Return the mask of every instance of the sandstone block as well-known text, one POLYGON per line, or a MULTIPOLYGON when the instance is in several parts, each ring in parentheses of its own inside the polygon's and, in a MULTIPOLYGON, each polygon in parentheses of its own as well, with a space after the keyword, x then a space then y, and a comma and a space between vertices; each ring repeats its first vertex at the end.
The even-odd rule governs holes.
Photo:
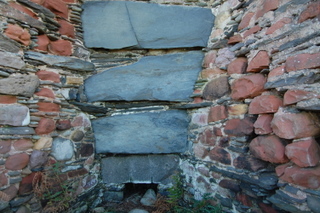
POLYGON ((31 41, 30 39, 31 37, 28 31, 22 28, 18 25, 15 25, 9 24, 7 29, 5 31, 5 35, 14 40, 21 43, 26 46, 28 46, 29 45, 31 41))
POLYGON ((298 23, 300 23, 312 18, 317 17, 319 17, 320 13, 320 2, 316 1, 315 2, 311 2, 308 6, 300 15, 299 20, 298 18, 298 23))
POLYGON ((59 33, 63 35, 65 35, 72 38, 75 38, 75 33, 74 26, 69 22, 65 20, 61 19, 59 20, 58 21, 59 25, 60 23, 59 33))
POLYGON ((36 73, 36 75, 40 78, 38 79, 52 81, 58 83, 60 82, 60 75, 57 73, 49 71, 41 70, 36 73))
POLYGON ((0 95, 0 104, 13 104, 17 102, 17 100, 16 96, 6 95, 0 95))
POLYGON ((55 96, 52 90, 48 88, 42 88, 40 91, 35 93, 35 95, 45 97, 54 99, 55 97, 55 96))
POLYGON ((260 135, 269 134, 273 132, 272 127, 271 129, 271 124, 273 117, 273 115, 271 114, 261 114, 263 115, 259 115, 259 116, 254 124, 254 128, 255 134, 260 135))
POLYGON ((66 19, 68 19, 68 8, 66 3, 60 0, 45 0, 42 4, 42 5, 50 10, 54 13, 66 19))
POLYGON ((255 74, 251 75, 245 76, 236 80, 235 80, 231 86, 231 97, 236 100, 239 100, 247 98, 252 98, 261 94, 264 90, 264 85, 266 82, 266 78, 261 74, 255 74))
POLYGON ((287 91, 284 95, 284 105, 287 105, 294 104, 301 101, 306 100, 313 98, 319 98, 320 96, 320 94, 315 93, 313 92, 302 90, 298 90, 292 89, 294 90, 287 90, 287 91))
POLYGON ((224 149, 220 147, 216 147, 211 150, 210 151, 208 155, 212 161, 217 161, 223 164, 230 165, 231 163, 231 157, 229 153, 224 149))
POLYGON ((64 40, 59 40, 55 41, 51 41, 48 46, 48 49, 50 53, 57 55, 66 56, 70 56, 72 53, 72 43, 70 41, 64 40))
POLYGON ((48 50, 48 46, 50 42, 49 37, 48 39, 47 35, 43 34, 44 35, 39 35, 38 38, 37 44, 38 46, 34 48, 40 50, 47 52, 48 50))
POLYGON ((248 111, 248 105, 246 104, 236 104, 232 105, 229 105, 228 108, 228 114, 231 115, 242 115, 247 113, 248 111))
POLYGON ((281 19, 272 25, 267 29, 266 34, 267 35, 274 33, 276 30, 280 29, 285 25, 291 23, 292 19, 291 21, 291 18, 285 17, 281 19))
POLYGON ((33 149, 37 150, 48 149, 46 148, 51 148, 53 139, 50 137, 41 137, 34 145, 33 149))
POLYGON ((252 118, 248 117, 247 117, 243 119, 231 119, 227 121, 225 126, 224 131, 227 135, 234 136, 240 136, 251 135, 249 134, 253 133, 253 125, 254 121, 252 118))
POLYGON ((250 12, 245 15, 243 17, 238 27, 238 29, 239 31, 249 26, 251 20, 254 15, 254 13, 252 12, 250 12))
MULTIPOLYGON (((4 94, 13 95, 20 95, 28 97, 31 97, 34 93, 39 84, 39 81, 37 76, 31 75, 14 75, 16 76, 11 76, 7 78, 4 78, 0 79, 0 93, 4 94), (16 86, 18 85, 24 85, 22 86, 16 86)), ((1 57, 1 52, 0 55, 1 57)))
POLYGON ((247 72, 258 72, 264 69, 269 68, 270 60, 269 56, 267 52, 268 51, 259 51, 251 60, 247 68, 247 72))
POLYGON ((247 67, 248 63, 247 64, 247 59, 243 57, 239 57, 241 58, 237 58, 231 62, 228 66, 227 71, 229 75, 234 74, 242 74, 246 72, 247 67))
POLYGON ((216 67, 213 68, 209 68, 202 70, 200 74, 202 79, 210 79, 210 80, 214 78, 219 76, 219 75, 227 73, 225 71, 220 69, 216 67))
POLYGON ((5 168, 9 170, 20 170, 27 166, 29 162, 29 155, 25 153, 18 153, 20 154, 15 154, 8 157, 5 163, 5 168))
POLYGON ((229 38, 228 43, 229 44, 235 44, 241 42, 242 42, 242 36, 239 34, 237 34, 229 38))
POLYGON ((308 138, 294 140, 293 143, 287 145, 285 149, 285 152, 289 159, 293 162, 300 167, 310 167, 315 166, 319 164, 320 156, 320 150, 319 146, 315 140, 314 138, 310 137, 308 138))
POLYGON ((39 122, 38 126, 35 130, 38 135, 48 134, 52 132, 56 129, 55 121, 51 119, 47 118, 41 118, 41 120, 39 122))
POLYGON ((256 12, 256 14, 255 18, 258 19, 258 18, 263 16, 266 13, 270 11, 272 11, 278 8, 279 4, 279 0, 264 0, 260 6, 262 8, 256 12))
POLYGON ((33 144, 31 140, 25 139, 19 139, 21 140, 14 141, 13 146, 16 151, 26 151, 33 148, 34 145, 33 144))
POLYGON ((37 15, 33 12, 27 8, 22 5, 12 2, 9 2, 9 5, 14 8, 36 19, 37 19, 37 15))
POLYGON ((211 107, 208 115, 208 123, 221 120, 226 119, 228 116, 228 112, 225 106, 222 105, 220 106, 211 107))
POLYGON ((82 85, 84 81, 83 82, 83 77, 77 77, 67 76, 66 80, 66 84, 77 85, 82 85))
POLYGON ((278 67, 277 67, 270 71, 268 75, 268 79, 276 76, 280 76, 284 74, 285 72, 285 66, 283 65, 278 67))
POLYGON ((203 98, 207 100, 212 100, 220 98, 229 93, 230 89, 227 76, 223 76, 219 77, 210 81, 205 87, 203 91, 203 98))
POLYGON ((23 105, 15 104, 0 104, 0 124, 15 126, 24 126, 29 124, 30 122, 30 117, 29 108, 23 105))
POLYGON ((71 121, 69 120, 58 120, 56 123, 56 129, 59 130, 66 130, 71 128, 72 127, 71 125, 71 121))
POLYGON ((287 72, 295 71, 303 69, 307 69, 318 68, 320 67, 320 53, 309 54, 307 53, 302 53, 304 54, 300 54, 287 58, 285 65, 285 68, 287 72))
POLYGON ((279 107, 283 106, 283 102, 281 98, 277 96, 273 95, 261 95, 256 97, 255 97, 251 102, 249 106, 249 114, 258 114, 273 113, 278 111, 279 107))
POLYGON ((255 26, 244 32, 243 37, 245 38, 260 31, 262 28, 258 25, 255 26))

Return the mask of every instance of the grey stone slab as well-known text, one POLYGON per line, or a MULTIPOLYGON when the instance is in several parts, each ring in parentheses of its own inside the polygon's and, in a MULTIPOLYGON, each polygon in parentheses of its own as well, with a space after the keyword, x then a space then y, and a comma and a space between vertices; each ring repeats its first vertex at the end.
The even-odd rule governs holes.
POLYGON ((30 122, 30 118, 29 109, 28 107, 24 105, 14 104, 1 104, 0 107, 0 124, 2 124, 14 126, 24 126, 29 124, 30 122))
POLYGON ((10 67, 11 68, 20 69, 25 66, 25 64, 21 57, 17 54, 8 52, 1 52, 0 50, 0 66, 10 67))
POLYGON ((35 132, 33 128, 29 127, 2 127, 4 128, 0 128, 0 135, 27 135, 31 134, 29 135, 35 134, 35 132))
POLYGON ((15 53, 18 53, 20 49, 21 45, 17 42, 1 34, 0 35, 0 50, 3 51, 15 53))
POLYGON ((134 183, 159 183, 166 184, 170 182, 170 176, 178 169, 179 161, 179 157, 176 155, 132 155, 134 156, 120 157, 110 157, 102 159, 102 177, 104 182, 108 184, 112 183, 116 184, 127 183, 131 182, 134 183))
POLYGON ((118 1, 93 1, 84 3, 82 17, 85 43, 87 47, 98 48, 116 49, 127 48, 148 48, 152 49, 165 48, 194 47, 203 47, 207 46, 207 42, 213 26, 214 21, 214 17, 210 9, 197 7, 190 7, 170 5, 163 5, 140 2, 118 1))
POLYGON ((187 137, 188 117, 186 111, 174 110, 170 110, 168 111, 143 113, 124 115, 118 115, 97 119, 92 121, 93 129, 95 133, 96 143, 96 153, 117 153, 138 154, 161 153, 181 153, 187 150, 187 137))
POLYGON ((169 54, 161 56, 149 56, 142 58, 136 63, 126 66, 109 69, 103 72, 90 77, 85 82, 85 92, 89 102, 100 101, 140 101, 144 100, 155 101, 191 101, 190 95, 193 93, 193 88, 198 75, 202 68, 201 64, 203 59, 203 53, 198 51, 190 51, 192 52, 169 54))
POLYGON ((69 140, 64 138, 58 137, 53 140, 51 151, 51 154, 56 160, 61 161, 69 160, 73 157, 74 153, 74 147, 73 143, 69 140))
POLYGON ((37 76, 35 75, 22 75, 18 74, 20 75, 11 76, 7 78, 4 78, 0 79, 0 94, 16 95, 20 95, 28 97, 32 96, 39 85, 39 80, 37 76))

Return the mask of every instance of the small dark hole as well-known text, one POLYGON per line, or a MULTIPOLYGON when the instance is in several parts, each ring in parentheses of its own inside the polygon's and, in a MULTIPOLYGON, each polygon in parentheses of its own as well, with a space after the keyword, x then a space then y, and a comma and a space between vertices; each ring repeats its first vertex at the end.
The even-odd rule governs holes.
POLYGON ((148 184, 139 184, 131 183, 127 183, 125 184, 124 193, 124 198, 127 198, 134 194, 144 195, 145 193, 148 189, 152 189, 157 193, 158 188, 158 184, 152 184, 154 183, 148 184))

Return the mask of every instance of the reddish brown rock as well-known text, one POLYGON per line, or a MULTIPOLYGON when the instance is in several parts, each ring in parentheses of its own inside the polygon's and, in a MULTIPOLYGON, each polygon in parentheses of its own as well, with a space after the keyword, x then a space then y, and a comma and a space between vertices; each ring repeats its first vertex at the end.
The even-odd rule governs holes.
POLYGON ((71 123, 72 126, 75 127, 79 126, 86 127, 90 127, 91 125, 91 123, 89 119, 85 114, 81 113, 80 115, 75 118, 74 119, 71 123))
POLYGON ((286 154, 290 160, 300 167, 310 167, 315 166, 319 164, 320 156, 320 149, 318 144, 315 140, 315 139, 311 137, 303 139, 295 140, 290 144, 286 146, 285 151, 286 154))
POLYGON ((258 203, 258 204, 263 213, 279 213, 279 211, 275 210, 272 206, 265 204, 261 202, 258 203))
POLYGON ((5 168, 9 170, 20 170, 27 166, 29 161, 29 155, 25 153, 22 153, 18 154, 12 155, 8 157, 5 163, 5 168))
POLYGON ((210 151, 209 154, 210 159, 214 161, 217 161, 223 164, 230 165, 231 163, 231 157, 229 153, 224 149, 219 147, 216 147, 210 151))
POLYGON ((231 86, 231 95, 232 99, 237 100, 241 100, 247 98, 252 98, 261 94, 265 89, 264 90, 264 85, 266 82, 266 78, 261 74, 255 74, 251 75, 245 76, 234 81, 232 85, 231 86))
POLYGON ((0 104, 12 104, 17 102, 17 100, 16 96, 6 95, 0 95, 0 104))
POLYGON ((255 134, 260 135, 268 134, 272 133, 271 122, 273 118, 273 115, 271 114, 261 114, 263 115, 259 115, 259 116, 254 124, 255 134))
POLYGON ((320 2, 318 1, 314 1, 316 2, 311 2, 305 10, 301 13, 299 18, 298 23, 300 23, 312 18, 317 17, 318 17, 319 20, 320 18, 320 2))
POLYGON ((228 44, 235 44, 241 42, 242 42, 242 36, 240 34, 236 34, 238 35, 235 35, 230 38, 229 37, 228 44))
POLYGON ((230 136, 240 136, 251 135, 249 134, 253 133, 253 125, 254 121, 252 118, 248 117, 247 117, 243 119, 232 119, 227 121, 224 130, 225 134, 229 135, 230 136))
POLYGON ((50 42, 49 46, 48 47, 50 53, 63 56, 70 56, 72 53, 72 45, 70 41, 64 40, 56 40, 58 41, 54 41, 50 42))
POLYGON ((75 33, 74 26, 72 24, 65 20, 61 19, 58 21, 61 27, 59 29, 60 34, 65 35, 72 38, 75 38, 75 33))
POLYGON ((62 17, 66 19, 68 19, 68 8, 66 3, 60 0, 44 0, 44 3, 43 1, 42 5, 50 10, 57 15, 62 17))
POLYGON ((208 128, 203 131, 203 132, 199 134, 198 140, 201 144, 209 146, 214 146, 216 144, 216 140, 217 138, 212 129, 210 128, 208 128))
POLYGON ((228 112, 225 106, 222 105, 220 106, 211 107, 208 115, 208 123, 217 121, 225 119, 228 117, 228 112))
POLYGON ((56 112, 60 111, 60 106, 58 104, 52 103, 46 103, 41 102, 37 103, 39 111, 48 112, 56 112))
POLYGON ((71 128, 72 127, 71 125, 71 121, 69 120, 58 120, 56 124, 57 131, 58 130, 66 130, 71 128))
POLYGON ((26 30, 25 30, 18 25, 8 24, 8 26, 6 30, 5 31, 5 35, 10 38, 16 41, 21 43, 26 46, 28 46, 29 45, 31 41, 31 37, 28 31, 26 30))
POLYGON ((229 93, 230 90, 227 76, 221 76, 221 77, 211 80, 205 87, 203 91, 203 98, 206 100, 212 100, 220 98, 229 93))
POLYGON ((264 0, 261 6, 261 9, 256 12, 256 16, 255 16, 257 20, 260 16, 261 17, 266 13, 270 11, 272 11, 278 8, 279 4, 279 0, 264 0))
POLYGON ((91 156, 94 152, 94 148, 92 144, 82 144, 80 149, 80 153, 81 157, 87 157, 91 156))
POLYGON ((234 74, 242 74, 246 72, 247 67, 248 63, 247 64, 247 59, 243 57, 239 57, 241 58, 237 58, 231 62, 228 66, 227 71, 229 75, 234 74))
POLYGON ((3 192, 8 196, 8 201, 12 200, 13 198, 17 196, 18 192, 18 189, 14 183, 13 185, 11 185, 7 188, 2 191, 3 192))
POLYGON ((41 120, 39 122, 38 126, 35 130, 35 132, 39 135, 48 134, 52 132, 56 129, 55 121, 51 119, 47 118, 41 118, 41 120))
POLYGON ((20 183, 19 188, 19 192, 18 190, 19 195, 25 195, 31 193, 33 190, 33 181, 36 174, 36 172, 34 172, 32 173, 27 176, 23 177, 21 182, 20 183))
POLYGON ((49 71, 41 70, 36 73, 36 74, 39 78, 39 79, 48 81, 52 81, 58 83, 60 82, 60 75, 57 73, 49 71))
POLYGON ((287 72, 295 71, 303 69, 307 69, 318 68, 320 67, 320 53, 316 53, 312 54, 304 53, 305 54, 300 54, 287 58, 285 65, 285 68, 287 72))
POLYGON ((213 131, 214 135, 219 136, 223 136, 221 128, 213 127, 213 131))
POLYGON ((39 96, 46 97, 54 99, 55 97, 55 96, 52 90, 48 88, 42 88, 40 91, 35 93, 35 95, 39 96))
POLYGON ((269 68, 270 60, 268 53, 265 51, 259 51, 252 59, 249 63, 247 70, 247 72, 258 72, 264 69, 269 68))
POLYGON ((212 68, 217 56, 215 55, 217 54, 216 51, 210 51, 207 53, 206 54, 204 58, 203 65, 204 68, 212 68))
POLYGON ((0 154, 5 154, 9 152, 11 148, 11 140, 4 140, 2 141, 1 139, 0 144, 0 154))
POLYGON ((30 161, 29 163, 30 169, 35 169, 43 167, 47 162, 48 160, 48 156, 50 153, 45 151, 37 150, 33 150, 33 151, 30 157, 30 161))
POLYGON ((75 170, 68 172, 68 177, 71 178, 72 178, 85 175, 86 174, 88 174, 88 171, 84 168, 76 170, 75 170))
POLYGON ((269 78, 271 78, 277 76, 283 75, 285 72, 285 67, 283 64, 282 66, 275 68, 269 72, 268 77, 269 78))
POLYGON ((213 68, 209 68, 202 70, 201 74, 201 78, 206 79, 213 79, 213 78, 218 76, 219 75, 227 73, 225 71, 220 69, 216 67, 213 68))
POLYGON ((316 114, 305 112, 298 113, 294 113, 286 112, 282 110, 279 110, 274 116, 274 117, 271 123, 271 126, 275 134, 282 138, 289 139, 295 139, 315 136, 320 134, 320 122, 319 118, 316 114))
POLYGON ((236 181, 227 179, 224 179, 220 181, 219 184, 220 187, 229 189, 235 192, 237 192, 241 191, 241 189, 239 185, 236 181))
POLYGON ((206 157, 208 155, 209 151, 203 146, 197 143, 195 145, 194 143, 193 149, 194 155, 199 158, 202 159, 206 157))
POLYGON ((9 183, 8 177, 3 173, 0 173, 0 187, 7 186, 9 183))
POLYGON ((243 193, 238 193, 236 196, 236 200, 237 200, 241 203, 243 204, 241 205, 248 206, 252 207, 252 201, 251 203, 252 198, 251 198, 247 195, 243 193))
POLYGON ((300 101, 307 100, 313 98, 319 98, 320 96, 320 95, 313 92, 302 90, 288 90, 284 95, 284 105, 287 105, 294 104, 300 101))
POLYGON ((258 25, 255 26, 244 32, 243 37, 245 38, 260 31, 262 28, 258 25))
POLYGON ((43 34, 45 35, 40 35, 38 36, 38 40, 37 44, 38 46, 34 48, 36 49, 47 52, 48 50, 48 46, 50 42, 49 37, 48 39, 47 35, 43 34))
POLYGON ((234 158, 233 164, 236 168, 240 169, 244 169, 246 170, 255 172, 261 170, 261 169, 265 169, 267 167, 268 163, 252 156, 239 155, 235 160, 234 158))
POLYGON ((17 151, 25 151, 33 148, 33 144, 31 140, 27 139, 22 139, 15 141, 13 144, 14 149, 17 151))
POLYGON ((239 31, 249 26, 251 20, 254 14, 255 13, 250 12, 245 15, 243 17, 238 27, 238 29, 239 31))
POLYGON ((283 106, 283 102, 281 98, 277 96, 273 95, 260 95, 262 96, 258 96, 253 99, 249 106, 249 114, 256 114, 273 113, 278 111, 279 107, 283 106))
POLYGON ((277 30, 282 28, 285 25, 291 23, 292 19, 291 21, 291 18, 285 17, 281 19, 274 24, 269 27, 266 32, 266 36, 267 35, 274 33, 277 30))
POLYGON ((251 153, 256 157, 265 161, 267 161, 273 163, 284 163, 288 162, 288 159, 285 154, 285 146, 286 144, 278 137, 274 135, 269 135, 271 136, 259 136, 252 140, 249 146, 251 153))
POLYGON ((9 5, 14 8, 36 19, 37 19, 37 15, 27 8, 19 4, 13 2, 9 2, 9 5))

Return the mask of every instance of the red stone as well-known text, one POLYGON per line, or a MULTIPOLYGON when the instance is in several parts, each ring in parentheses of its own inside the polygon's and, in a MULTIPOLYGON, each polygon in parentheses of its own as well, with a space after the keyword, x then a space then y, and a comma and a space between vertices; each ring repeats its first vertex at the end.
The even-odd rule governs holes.
POLYGON ((204 145, 210 146, 214 146, 216 144, 216 140, 217 138, 212 129, 208 128, 203 131, 203 132, 199 134, 198 139, 199 142, 204 145))
POLYGON ((17 100, 16 96, 6 95, 0 95, 0 104, 12 104, 17 102, 17 100))
POLYGON ((59 29, 60 34, 65 35, 72 38, 75 38, 75 33, 74 26, 72 24, 65 20, 61 19, 58 21, 61 27, 59 29))
POLYGON ((281 164, 282 168, 277 170, 279 171, 283 171, 283 173, 280 177, 281 180, 301 186, 305 187, 309 189, 319 189, 320 187, 320 164, 316 167, 308 168, 302 168, 295 165, 285 164, 287 165, 282 165, 281 164))
POLYGON ((8 177, 3 173, 0 173, 0 186, 1 188, 8 185, 9 183, 8 177))
POLYGON ((283 75, 285 72, 285 67, 283 64, 282 66, 275 68, 269 72, 268 77, 269 78, 271 78, 277 76, 283 75))
POLYGON ((11 148, 11 141, 9 140, 2 140, 4 141, 0 141, 0 154, 5 154, 9 152, 11 148))
POLYGON ((202 159, 206 157, 208 155, 209 151, 203 146, 197 143, 195 145, 194 143, 193 149, 194 155, 199 158, 202 159))
POLYGON ((40 78, 38 79, 52 81, 58 83, 60 82, 60 75, 54 72, 53 72, 42 70, 39 71, 35 74, 40 78))
POLYGON ((262 28, 258 25, 255 26, 244 32, 243 37, 245 38, 260 31, 262 28))
POLYGON ((235 35, 230 38, 229 37, 228 44, 235 44, 241 42, 242 42, 242 36, 240 34, 236 34, 238 35, 235 35))
POLYGON ((248 63, 247 64, 247 59, 243 57, 239 57, 241 58, 237 58, 231 62, 228 66, 227 71, 229 75, 234 74, 242 74, 246 72, 247 67, 248 63))
POLYGON ((41 120, 39 122, 38 126, 35 130, 35 132, 39 135, 48 134, 52 132, 56 129, 55 121, 51 119, 47 118, 41 118, 41 120))
POLYGON ((216 51, 210 51, 207 53, 206 54, 204 58, 203 65, 204 68, 212 68, 217 56, 216 55, 216 51))
POLYGON ((239 155, 233 162, 233 164, 236 168, 240 169, 244 169, 246 170, 255 172, 261 170, 261 169, 265 169, 267 167, 268 163, 252 156, 239 155))
POLYGON ((320 2, 318 1, 314 1, 316 2, 311 2, 305 10, 301 13, 299 18, 298 23, 300 23, 312 18, 317 17, 318 17, 319 20, 320 10, 320 2))
POLYGON ((7 188, 2 191, 3 192, 7 195, 9 199, 7 200, 9 201, 16 197, 18 192, 18 190, 15 184, 14 184, 12 185, 11 185, 7 188))
POLYGON ((212 68, 209 68, 202 70, 201 74, 201 78, 206 79, 212 79, 218 76, 219 75, 227 73, 225 71, 220 69, 216 67, 212 68))
POLYGON ((88 172, 85 168, 83 168, 81 169, 75 170, 68 172, 68 177, 71 178, 82 176, 89 173, 88 172))
POLYGON ((291 23, 292 19, 291 21, 291 18, 290 18, 287 17, 283 18, 275 23, 275 24, 272 25, 267 29, 266 34, 267 35, 274 33, 276 30, 280 29, 285 25, 291 23))
POLYGON ((313 92, 302 90, 288 90, 284 95, 284 105, 288 105, 297 103, 297 102, 313 98, 320 98, 320 95, 313 92))
POLYGON ((232 190, 232 191, 237 192, 241 191, 241 189, 239 185, 236 181, 227 179, 224 179, 220 181, 219 184, 220 187, 232 190))
POLYGON ((50 10, 57 15, 58 15, 66 19, 68 19, 68 8, 66 3, 60 0, 45 0, 42 4, 42 5, 50 10))
POLYGON ((290 160, 300 167, 310 167, 315 166, 319 163, 320 157, 320 149, 318 144, 315 140, 315 139, 311 137, 303 139, 295 140, 290 144, 286 146, 285 151, 286 154, 290 160))
POLYGON ((264 69, 269 68, 270 61, 268 53, 265 51, 259 51, 252 59, 249 63, 247 70, 247 72, 258 72, 264 69))
POLYGON ((38 36, 38 40, 37 44, 38 46, 34 48, 36 49, 47 52, 48 50, 48 46, 50 42, 49 37, 48 39, 47 35, 43 34, 45 35, 40 35, 38 36))
POLYGON ((9 170, 20 170, 27 166, 29 161, 29 155, 25 153, 22 153, 18 154, 12 155, 8 157, 5 163, 5 168, 9 170))
POLYGON ((69 120, 58 120, 56 124, 57 131, 58 130, 66 130, 71 128, 72 127, 71 125, 71 121, 69 120))
POLYGON ((27 8, 19 4, 13 2, 9 2, 9 5, 14 8, 36 19, 37 19, 37 15, 27 8))
POLYGON ((37 4, 42 5, 45 0, 29 0, 37 4))
POLYGON ((269 135, 271 136, 259 136, 252 140, 249 146, 251 153, 256 157, 265 161, 267 161, 273 163, 284 163, 288 162, 288 159, 285 154, 285 146, 286 144, 278 137, 274 135, 269 135))
POLYGON ((21 182, 20 183, 19 188, 19 192, 18 190, 19 195, 25 195, 31 193, 33 189, 33 181, 36 174, 34 171, 33 173, 32 173, 27 176, 23 177, 21 182))
POLYGON ((261 74, 255 74, 251 75, 245 76, 234 81, 232 85, 231 86, 231 95, 232 99, 237 100, 241 100, 247 98, 252 98, 261 94, 265 89, 264 90, 264 85, 266 82, 266 78, 261 74))
POLYGON ((236 196, 236 200, 237 200, 243 204, 245 206, 253 207, 252 206, 252 204, 251 199, 253 198, 251 198, 247 195, 243 193, 238 193, 236 196))
POLYGON ((14 149, 17 151, 25 151, 33 148, 33 144, 31 140, 25 139, 22 139, 15 141, 13 144, 14 149))
POLYGON ((85 127, 90 127, 91 125, 91 123, 89 119, 85 114, 81 113, 80 115, 75 118, 74 119, 71 124, 74 127, 80 126, 85 127))
POLYGON ((228 117, 228 112, 226 107, 222 105, 219 106, 211 107, 208 115, 208 123, 217 121, 225 119, 228 117))
POLYGON ((264 0, 262 4, 262 8, 256 12, 256 16, 255 16, 257 20, 260 16, 261 17, 266 13, 270 11, 272 11, 278 8, 279 4, 279 0, 264 0))
POLYGON ((320 122, 319 117, 315 114, 307 112, 295 113, 286 112, 282 110, 279 110, 274 116, 274 117, 271 123, 271 126, 275 134, 282 138, 289 139, 295 139, 315 136, 319 134, 320 134, 320 122))
POLYGON ((239 31, 249 26, 251 20, 254 14, 253 12, 250 12, 245 15, 243 17, 238 27, 238 29, 239 31))
POLYGON ((221 128, 213 127, 213 131, 216 136, 223 136, 221 128))
POLYGON ((48 112, 56 112, 60 111, 60 106, 58 104, 52 103, 48 103, 41 102, 37 103, 39 111, 48 112))
POLYGON ((287 72, 295 71, 303 69, 308 69, 319 68, 320 66, 320 53, 316 53, 312 54, 305 53, 297 55, 287 58, 285 65, 285 68, 287 72))
POLYGON ((229 135, 230 136, 240 136, 251 135, 249 134, 253 133, 253 124, 254 122, 252 118, 248 117, 247 117, 243 119, 237 119, 239 118, 228 120, 226 123, 226 125, 224 129, 225 134, 229 135))
POLYGON ((72 45, 70 41, 64 40, 56 40, 58 41, 54 41, 50 42, 49 47, 48 45, 49 52, 57 55, 66 56, 70 56, 72 53, 72 45))
POLYGON ((268 134, 272 133, 271 122, 273 118, 273 115, 271 114, 261 114, 263 115, 259 115, 259 116, 254 124, 255 134, 259 135, 268 134))
POLYGON ((279 107, 283 106, 283 102, 281 98, 277 96, 273 95, 262 95, 255 97, 251 102, 249 106, 249 114, 256 114, 273 113, 278 111, 279 107))
POLYGON ((263 213, 280 213, 276 210, 271 206, 261 202, 258 203, 258 204, 263 213))
POLYGON ((55 96, 52 90, 48 88, 42 88, 40 91, 35 93, 35 95, 39 96, 46 97, 54 99, 55 97, 55 96))
POLYGON ((94 148, 92 144, 82 144, 79 152, 82 158, 83 157, 87 157, 91 156, 94 152, 94 148))
POLYGON ((31 41, 31 37, 28 31, 26 30, 25 30, 18 25, 7 24, 9 25, 5 31, 5 35, 10 38, 16 41, 21 43, 26 46, 28 46, 29 45, 31 41))
POLYGON ((231 163, 231 157, 229 153, 224 149, 219 147, 215 147, 214 149, 210 150, 209 155, 210 159, 214 161, 217 161, 223 164, 230 165, 231 163))

